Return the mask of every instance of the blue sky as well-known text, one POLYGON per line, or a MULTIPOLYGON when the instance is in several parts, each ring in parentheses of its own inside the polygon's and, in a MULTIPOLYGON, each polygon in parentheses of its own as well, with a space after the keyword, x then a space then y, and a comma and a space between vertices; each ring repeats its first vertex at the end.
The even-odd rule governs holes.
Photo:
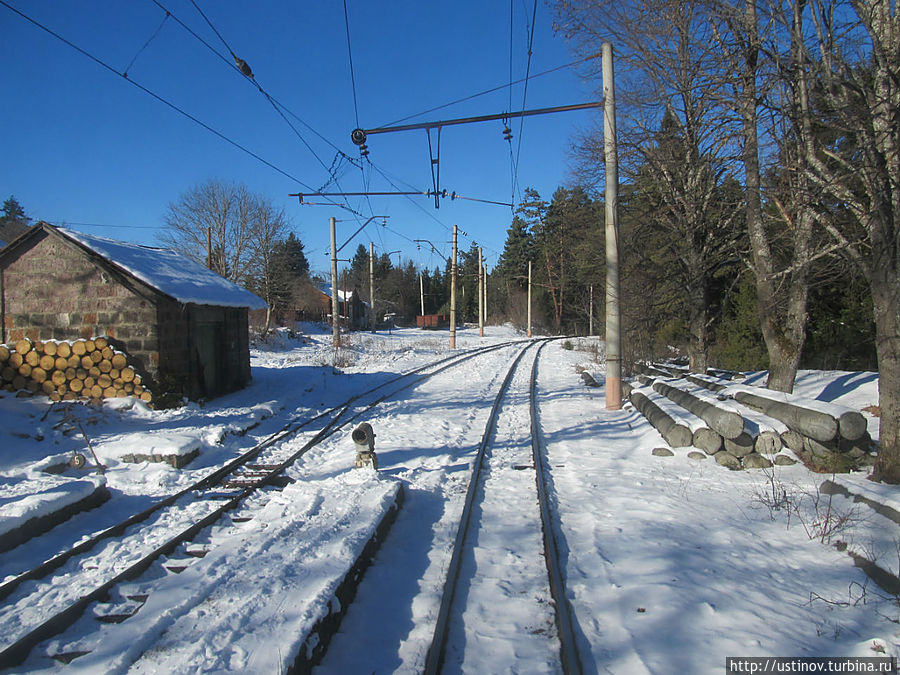
MULTIPOLYGON (((428 190, 432 181, 425 130, 374 135, 369 138, 370 163, 362 170, 340 159, 337 151, 359 158, 349 134, 356 125, 371 129, 406 117, 412 123, 522 110, 522 83, 435 112, 418 113, 510 82, 510 2, 347 1, 357 103, 354 107, 343 1, 269 2, 195 1, 230 48, 252 67, 257 83, 288 110, 295 132, 251 82, 227 64, 228 49, 189 0, 130 0, 126 2, 84 2, 3 0, 116 70, 108 70, 0 4, 3 105, 0 110, 4 152, 0 168, 0 197, 16 196, 28 215, 92 234, 153 245, 168 205, 190 187, 214 178, 243 183, 285 210, 316 271, 327 269, 328 218, 337 217, 340 244, 371 215, 390 215, 385 227, 376 219, 344 249, 350 258, 358 243, 373 241, 379 252, 397 251, 421 267, 443 266, 443 260, 426 245, 419 250, 412 240, 427 239, 448 256, 451 225, 461 228, 460 248, 479 242, 490 267, 497 263, 513 213, 505 207, 444 198, 438 211, 428 197, 352 198, 349 203, 363 218, 333 206, 302 206, 288 194, 318 189, 329 180, 328 168, 339 158, 339 191, 428 190), (142 91, 132 81, 162 97, 272 165, 261 162, 142 91), (185 23, 226 59, 216 55, 175 20, 185 23)), ((509 144, 503 138, 501 121, 446 127, 441 134, 441 187, 468 197, 507 202, 514 196, 509 144)), ((516 202, 526 186, 549 198, 556 186, 570 184, 569 144, 578 132, 589 127, 597 113, 590 110, 527 118, 521 135, 518 120, 511 120, 513 152, 519 149, 516 202)), ((570 67, 529 81, 525 108, 533 109, 595 100, 592 88, 570 67)), ((552 14, 542 0, 537 5, 531 75, 574 61, 563 39, 552 32, 552 14)), ((512 79, 525 77, 532 2, 512 0, 512 79)))

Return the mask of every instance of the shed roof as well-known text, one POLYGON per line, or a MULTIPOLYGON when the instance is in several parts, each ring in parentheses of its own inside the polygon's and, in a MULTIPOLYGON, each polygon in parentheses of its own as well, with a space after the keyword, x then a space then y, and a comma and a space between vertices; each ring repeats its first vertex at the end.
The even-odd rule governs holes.
POLYGON ((266 303, 256 295, 183 255, 171 250, 118 241, 61 228, 54 228, 59 233, 101 256, 127 273, 162 293, 182 303, 261 309, 266 308, 266 303))

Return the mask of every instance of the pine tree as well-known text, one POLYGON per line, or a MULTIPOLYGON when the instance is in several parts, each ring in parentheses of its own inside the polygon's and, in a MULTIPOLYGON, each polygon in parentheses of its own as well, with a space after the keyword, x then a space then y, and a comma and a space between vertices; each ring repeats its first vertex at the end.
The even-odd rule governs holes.
POLYGON ((11 195, 8 199, 4 201, 2 208, 4 220, 17 221, 25 223, 30 219, 26 217, 24 210, 15 197, 11 195))

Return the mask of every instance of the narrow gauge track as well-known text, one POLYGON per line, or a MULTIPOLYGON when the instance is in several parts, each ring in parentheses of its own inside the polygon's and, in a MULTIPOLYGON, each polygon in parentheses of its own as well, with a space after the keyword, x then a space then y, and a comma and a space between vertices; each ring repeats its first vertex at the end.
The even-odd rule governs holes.
POLYGON ((161 557, 170 554, 180 545, 189 541, 263 488, 284 485, 284 471, 311 449, 382 402, 444 371, 486 353, 514 346, 518 342, 507 342, 457 353, 396 376, 310 418, 293 417, 279 430, 257 445, 190 486, 178 492, 0 585, 0 670, 23 662, 36 645, 62 632, 76 621, 91 603, 104 600, 116 585, 135 579, 161 557), (190 512, 192 525, 172 535, 165 515, 176 507, 181 513, 190 512), (303 430, 318 428, 312 437, 298 450, 286 455, 280 445, 303 430), (45 607, 44 620, 38 625, 21 625, 17 609, 26 606, 33 612, 34 606, 45 607), (109 555, 111 545, 117 555, 109 555), (113 567, 103 561, 115 561, 113 567))
MULTIPOLYGON (((481 602, 477 596, 480 581, 476 578, 465 579, 469 586, 464 590, 461 581, 466 558, 478 558, 473 549, 479 545, 483 530, 500 530, 502 554, 507 557, 504 566, 509 572, 509 552, 516 553, 525 529, 509 522, 519 516, 533 520, 533 515, 511 513, 508 496, 499 496, 500 511, 491 512, 490 477, 482 473, 518 472, 522 477, 513 490, 520 493, 515 503, 520 503, 521 494, 529 489, 529 469, 534 468, 536 476, 531 487, 540 517, 541 543, 522 553, 522 557, 542 553, 546 566, 547 580, 553 607, 542 609, 535 605, 535 614, 543 614, 552 609, 558 639, 559 659, 563 673, 581 673, 573 611, 566 595, 555 535, 554 514, 549 503, 545 470, 546 453, 541 436, 536 391, 539 355, 548 342, 543 340, 537 347, 526 346, 514 360, 495 399, 474 463, 448 569, 432 642, 427 654, 424 672, 429 675, 441 672, 453 644, 456 657, 460 657, 466 637, 453 638, 453 633, 463 630, 467 620, 475 624, 473 632, 477 634, 479 621, 488 626, 506 610, 488 607, 493 596, 489 590, 488 600, 481 602), (530 349, 534 350, 527 386, 529 414, 530 456, 533 466, 509 466, 518 459, 514 452, 493 458, 501 428, 499 421, 505 400, 514 408, 513 396, 524 392, 510 391, 510 385, 524 356, 530 349), (480 509, 479 517, 475 517, 476 509, 480 509)), ((523 596, 526 591, 521 587, 511 591, 523 596)), ((485 548, 491 545, 489 532, 485 537, 485 548)), ((535 635, 547 632, 537 628, 535 635)), ((470 574, 479 576, 476 570, 470 574)))

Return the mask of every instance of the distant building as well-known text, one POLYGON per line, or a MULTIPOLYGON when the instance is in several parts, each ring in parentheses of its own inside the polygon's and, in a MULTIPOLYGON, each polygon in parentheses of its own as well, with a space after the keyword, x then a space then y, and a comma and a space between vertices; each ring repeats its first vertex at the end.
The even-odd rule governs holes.
MULTIPOLYGON (((369 303, 361 300, 358 289, 354 287, 353 291, 337 290, 339 314, 342 324, 351 330, 368 330, 370 326, 370 320, 369 303)), ((331 285, 323 281, 316 286, 322 296, 320 300, 324 311, 330 321, 331 309, 331 285)))
POLYGON ((38 223, 0 251, 0 340, 9 343, 25 337, 35 340, 67 340, 104 335, 118 348, 127 353, 154 393, 175 390, 193 399, 214 397, 244 387, 250 379, 248 310, 265 308, 265 303, 255 295, 193 261, 173 251, 111 240, 38 223))

